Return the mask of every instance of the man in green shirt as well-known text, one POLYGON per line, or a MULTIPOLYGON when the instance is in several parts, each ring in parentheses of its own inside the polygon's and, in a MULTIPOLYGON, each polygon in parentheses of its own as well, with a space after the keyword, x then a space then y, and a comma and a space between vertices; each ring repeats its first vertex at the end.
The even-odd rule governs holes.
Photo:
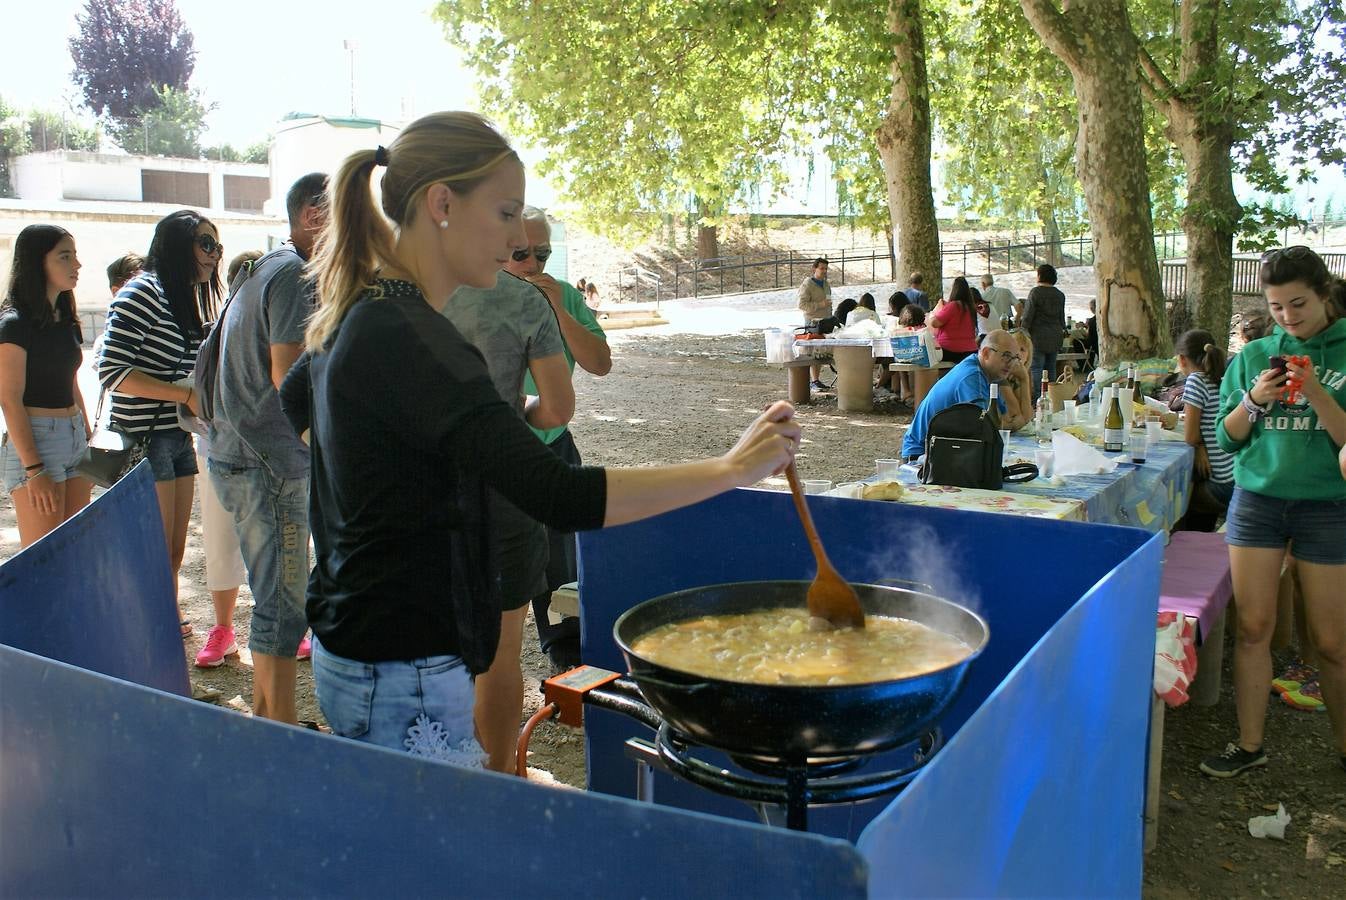
MULTIPOLYGON (((551 253, 550 226, 545 212, 532 206, 523 208, 522 216, 528 247, 515 251, 504 267, 506 271, 533 284, 543 292, 556 314, 564 343, 565 356, 572 372, 576 363, 593 375, 604 376, 611 370, 611 355, 604 332, 586 303, 583 294, 570 284, 558 281, 542 271, 551 253)), ((547 570, 547 591, 535 597, 532 603, 541 649, 548 654, 554 665, 563 671, 580 663, 579 620, 568 616, 553 626, 549 618, 550 595, 557 587, 577 580, 575 534, 548 529, 549 559, 547 570)), ((573 464, 581 463, 581 457, 567 426, 534 433, 562 458, 573 464)), ((524 391, 536 395, 537 389, 530 378, 525 380, 524 391)))

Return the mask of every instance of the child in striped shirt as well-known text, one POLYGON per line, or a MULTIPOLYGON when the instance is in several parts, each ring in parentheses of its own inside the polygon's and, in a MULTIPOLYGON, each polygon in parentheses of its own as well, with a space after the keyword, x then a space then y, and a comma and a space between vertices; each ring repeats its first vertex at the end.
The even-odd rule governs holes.
POLYGON ((1214 531, 1217 521, 1226 511, 1234 489, 1234 458, 1217 446, 1216 427, 1220 404, 1220 385, 1226 365, 1226 352, 1216 345, 1209 331, 1194 329, 1184 333, 1176 342, 1178 368, 1186 377, 1182 400, 1185 408, 1184 439, 1196 450, 1193 495, 1188 514, 1184 518, 1185 530, 1214 531))

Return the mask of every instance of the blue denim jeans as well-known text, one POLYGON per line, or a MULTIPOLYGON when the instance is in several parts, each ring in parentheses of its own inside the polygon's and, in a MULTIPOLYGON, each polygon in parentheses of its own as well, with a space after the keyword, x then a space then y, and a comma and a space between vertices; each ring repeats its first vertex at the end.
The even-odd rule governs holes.
POLYGON ((1346 566, 1346 500, 1322 499, 1284 500, 1236 487, 1226 517, 1226 542, 1233 546, 1261 548, 1282 548, 1289 544, 1291 555, 1297 560, 1325 566, 1346 566))
MULTIPOLYGON (((80 476, 76 468, 85 453, 86 439, 82 414, 66 417, 29 417, 31 431, 40 462, 44 465, 46 474, 55 484, 80 476)), ((5 489, 12 491, 27 481, 21 457, 6 433, 0 443, 0 469, 5 489)))
POLYGON ((208 460, 209 475, 220 503, 232 516, 254 601, 249 646, 251 652, 293 658, 307 628, 305 602, 309 568, 308 479, 276 479, 267 469, 235 467, 208 460))
POLYGON ((317 697, 321 711, 336 735, 466 767, 482 768, 486 757, 475 738, 473 714, 474 686, 460 657, 445 655, 399 661, 367 663, 340 657, 325 650, 316 634, 312 637, 312 663, 317 697))
POLYGON ((192 434, 180 429, 153 432, 146 448, 145 458, 149 460, 156 483, 173 481, 178 478, 195 476, 198 472, 197 468, 192 434))

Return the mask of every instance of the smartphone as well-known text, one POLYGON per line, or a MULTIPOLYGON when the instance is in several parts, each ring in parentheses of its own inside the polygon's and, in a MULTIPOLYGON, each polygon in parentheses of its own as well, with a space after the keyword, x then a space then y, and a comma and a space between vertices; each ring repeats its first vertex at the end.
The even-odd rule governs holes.
POLYGON ((1278 375, 1284 375, 1287 371, 1287 362, 1285 357, 1277 355, 1269 357, 1269 368, 1278 375))

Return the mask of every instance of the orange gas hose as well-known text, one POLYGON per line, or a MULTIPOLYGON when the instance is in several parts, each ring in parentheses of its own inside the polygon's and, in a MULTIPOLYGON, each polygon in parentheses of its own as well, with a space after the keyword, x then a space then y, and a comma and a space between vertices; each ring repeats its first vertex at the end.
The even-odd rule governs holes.
POLYGON ((527 754, 529 742, 534 728, 543 720, 555 717, 558 711, 556 703, 547 703, 540 708, 528 720, 521 731, 517 747, 516 774, 522 778, 527 778, 527 754))

